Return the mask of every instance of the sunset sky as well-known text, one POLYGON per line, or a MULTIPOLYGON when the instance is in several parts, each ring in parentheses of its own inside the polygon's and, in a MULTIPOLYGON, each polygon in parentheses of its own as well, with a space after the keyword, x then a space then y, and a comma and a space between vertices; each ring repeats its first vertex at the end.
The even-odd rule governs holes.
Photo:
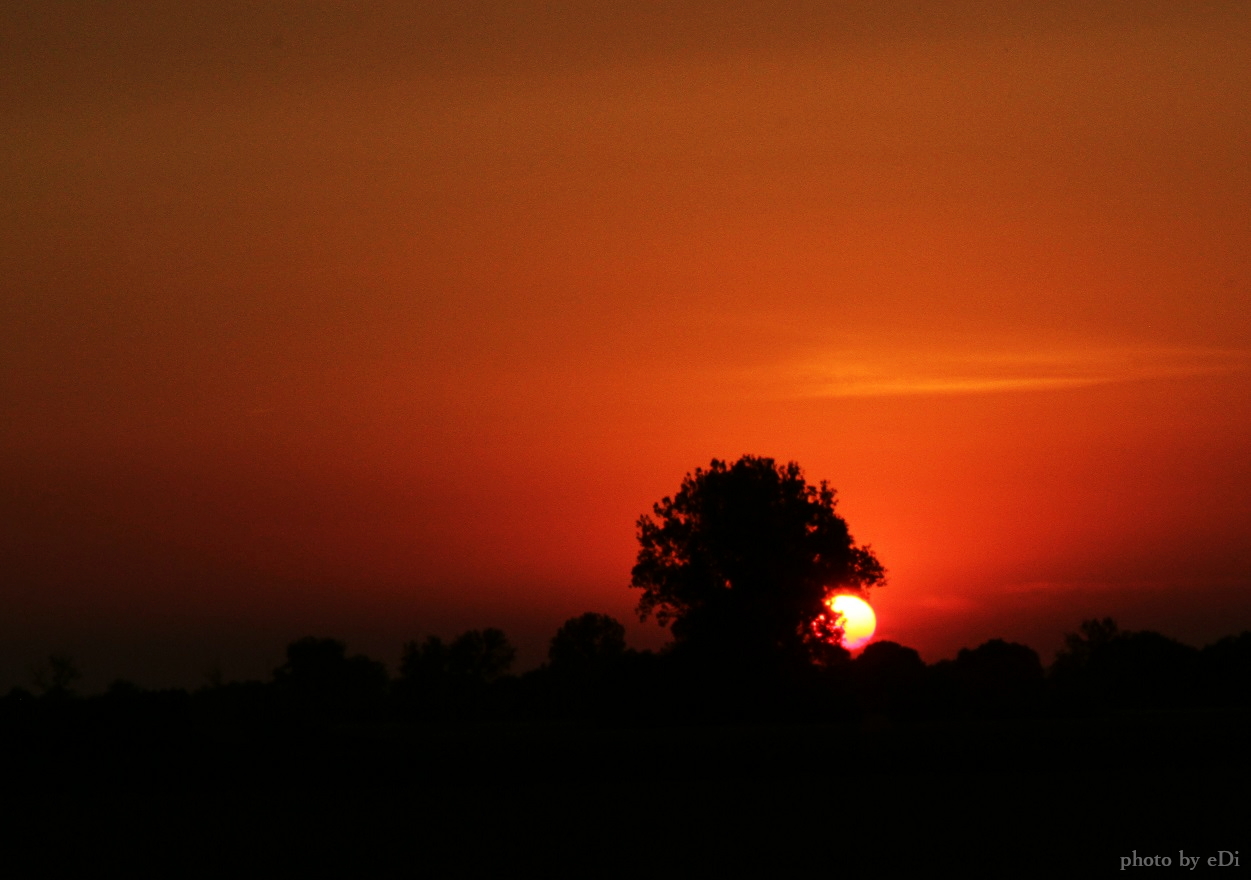
POLYGON ((930 662, 997 636, 1030 644, 1049 662, 1064 633, 1096 614, 1199 644, 1251 627, 1251 12, 1246 2, 852 3, 685 2, 82 3, 50 1, 0 7, 0 688, 30 684, 30 667, 54 650, 71 654, 97 689, 120 675, 150 686, 267 676, 294 637, 326 634, 393 664, 405 639, 499 625, 521 649, 519 669, 537 665, 560 622, 590 609, 621 618, 635 647, 659 647, 666 634, 634 616, 635 521, 695 467, 748 453, 793 461, 838 489, 842 516, 888 569, 889 584, 873 595, 881 637, 907 643, 930 662))

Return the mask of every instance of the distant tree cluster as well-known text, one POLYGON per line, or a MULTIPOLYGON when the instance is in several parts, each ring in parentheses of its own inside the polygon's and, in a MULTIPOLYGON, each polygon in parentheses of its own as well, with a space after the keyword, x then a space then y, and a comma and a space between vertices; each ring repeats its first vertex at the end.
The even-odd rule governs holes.
POLYGON ((567 620, 553 636, 544 666, 518 676, 511 672, 516 652, 503 631, 491 628, 465 632, 446 642, 436 635, 405 643, 397 674, 332 638, 306 637, 293 642, 269 682, 213 683, 193 694, 182 691, 151 692, 117 681, 104 696, 83 701, 72 696, 78 670, 66 656, 55 655, 37 677, 38 697, 19 688, 0 701, 0 724, 20 726, 73 717, 132 730, 140 719, 219 732, 286 727, 321 729, 355 725, 437 724, 507 720, 592 719, 609 723, 896 718, 1079 716, 1094 713, 1157 708, 1251 706, 1251 632, 1226 638, 1199 651, 1154 632, 1122 632, 1111 619, 1084 621, 1047 670, 1030 647, 994 639, 934 664, 926 664, 915 650, 887 641, 870 644, 855 660, 841 645, 841 625, 825 602, 836 591, 863 592, 884 584, 885 570, 868 547, 858 546, 835 508, 835 492, 825 484, 810 486, 797 466, 748 455, 731 464, 716 460, 686 477, 678 492, 638 520, 639 550, 630 586, 641 591, 639 613, 671 628, 673 642, 661 653, 629 649, 621 622, 592 611, 567 620))
POLYGON ((392 676, 381 662, 348 651, 339 639, 306 637, 291 643, 269 682, 215 682, 196 691, 149 691, 120 680, 99 697, 78 698, 64 686, 46 686, 40 696, 16 687, 0 703, 0 724, 6 731, 68 720, 115 732, 181 729, 253 731, 277 727, 324 729, 363 724, 425 724, 578 718, 610 723, 769 721, 837 721, 871 716, 907 720, 962 717, 1074 717, 1130 711, 1206 707, 1251 707, 1251 631, 1225 638, 1199 651, 1154 632, 1124 632, 1110 619, 1085 621, 1047 669, 1032 648, 996 639, 929 665, 912 649, 887 640, 870 644, 858 656, 830 664, 754 670, 693 663, 685 650, 636 651, 626 646, 623 625, 607 615, 587 613, 564 622, 551 641, 546 664, 518 676, 509 672, 516 651, 499 629, 471 630, 446 643, 435 636, 406 644, 398 674, 392 676))

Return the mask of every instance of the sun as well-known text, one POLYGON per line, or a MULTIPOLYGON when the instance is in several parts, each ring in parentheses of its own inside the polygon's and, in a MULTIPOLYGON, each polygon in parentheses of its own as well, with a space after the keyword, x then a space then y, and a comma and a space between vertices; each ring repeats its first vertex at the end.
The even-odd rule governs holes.
POLYGON ((869 642, 876 630, 876 616, 870 605, 862 599, 854 595, 843 593, 829 597, 825 603, 835 614, 840 615, 844 634, 842 645, 849 650, 858 649, 869 642))

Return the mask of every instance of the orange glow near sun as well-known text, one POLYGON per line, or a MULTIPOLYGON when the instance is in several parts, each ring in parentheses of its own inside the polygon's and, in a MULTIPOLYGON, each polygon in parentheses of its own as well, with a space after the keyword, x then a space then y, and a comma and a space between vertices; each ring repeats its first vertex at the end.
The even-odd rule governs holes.
POLYGON ((850 650, 855 650, 870 642, 876 628, 876 616, 870 605, 859 597, 848 594, 837 594, 826 600, 826 604, 835 614, 840 615, 844 633, 843 646, 850 650))

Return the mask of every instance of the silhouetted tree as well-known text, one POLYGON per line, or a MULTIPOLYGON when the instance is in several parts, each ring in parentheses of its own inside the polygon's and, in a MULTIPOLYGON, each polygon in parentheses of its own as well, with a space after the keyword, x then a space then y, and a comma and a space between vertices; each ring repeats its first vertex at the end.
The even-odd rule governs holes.
POLYGON ((1193 702, 1197 696, 1194 687, 1198 663, 1198 650, 1156 632, 1142 631, 1121 634, 1092 653, 1086 672, 1095 699, 1105 706, 1176 706, 1193 702))
POLYGON ((448 678, 488 683, 507 673, 515 657, 515 649, 501 630, 489 628, 484 630, 473 630, 465 632, 448 644, 436 636, 429 636, 422 642, 411 641, 405 644, 400 665, 401 679, 412 681, 422 681, 448 678))
POLYGON ((567 620, 561 627, 551 641, 548 653, 550 667, 559 673, 573 675, 594 674, 621 658, 626 652, 625 633, 623 625, 612 617, 592 612, 587 612, 578 617, 567 620))
POLYGON ((976 714, 1009 715, 1021 714, 1038 708, 1043 694, 1044 673, 1038 654, 1028 646, 993 638, 974 649, 961 649, 950 667, 940 664, 950 674, 957 689, 953 701, 955 705, 976 714))
POLYGON ((1204 648, 1201 654, 1201 667, 1203 672, 1207 701, 1215 705, 1251 705, 1251 631, 1245 631, 1237 636, 1228 636, 1204 648))
POLYGON ((53 653, 47 659, 46 663, 34 671, 33 678, 35 685, 43 695, 55 698, 63 698, 73 695, 72 685, 81 678, 81 673, 71 657, 64 653, 53 653))
POLYGON ((405 644, 400 665, 400 675, 395 692, 406 714, 430 717, 483 711, 483 695, 489 686, 500 682, 506 675, 517 653, 502 630, 493 628, 464 632, 449 644, 436 636, 430 636, 421 642, 413 641, 405 644))
POLYGON ((287 663, 274 671, 274 684, 285 701, 287 708, 303 719, 320 721, 370 716, 381 710, 388 688, 388 676, 384 665, 363 655, 347 656, 345 643, 329 638, 306 637, 287 645, 287 663))
POLYGON ((641 619, 654 614, 661 626, 670 626, 678 649, 696 649, 705 656, 746 661, 749 666, 776 660, 819 662, 824 649, 842 636, 824 601, 833 589, 861 591, 884 583, 884 570, 869 548, 856 546, 844 520, 835 512, 835 491, 823 481, 818 487, 808 485, 798 464, 776 465, 772 459, 746 456, 731 464, 714 459, 709 467, 687 475, 675 497, 666 497, 637 521, 640 549, 632 573, 632 586, 643 591, 638 608, 641 619))
POLYGON ((644 693, 649 700, 655 693, 648 680, 650 668, 638 653, 627 649, 624 626, 609 615, 588 612, 564 622, 550 642, 547 664, 523 678, 527 705, 539 714, 560 717, 576 716, 606 718, 622 718, 635 715, 640 708, 640 698, 644 693))
POLYGON ((1051 677, 1061 705, 1069 709, 1089 710, 1121 706, 1161 706, 1194 703, 1204 696, 1198 680, 1201 667, 1199 652, 1159 633, 1149 631, 1131 632, 1119 630, 1111 618, 1083 621, 1079 633, 1065 635, 1065 648, 1058 652, 1051 669, 1051 677))
POLYGON ((484 630, 472 630, 464 633, 453 641, 448 649, 449 670, 453 676, 490 683, 505 675, 509 670, 515 658, 516 650, 509 642, 503 631, 495 628, 488 628, 484 630))
POLYGON ((1118 627, 1112 618, 1106 617, 1101 620, 1091 619, 1081 622, 1078 633, 1067 633, 1064 637, 1065 647, 1058 652, 1051 668, 1052 677, 1062 677, 1076 673, 1087 666, 1093 653, 1100 650, 1119 635, 1118 627))
POLYGON ((917 650, 890 641, 882 641, 869 644, 852 664, 854 680, 862 703, 866 708, 893 715, 914 713, 920 709, 926 677, 926 667, 917 650))

